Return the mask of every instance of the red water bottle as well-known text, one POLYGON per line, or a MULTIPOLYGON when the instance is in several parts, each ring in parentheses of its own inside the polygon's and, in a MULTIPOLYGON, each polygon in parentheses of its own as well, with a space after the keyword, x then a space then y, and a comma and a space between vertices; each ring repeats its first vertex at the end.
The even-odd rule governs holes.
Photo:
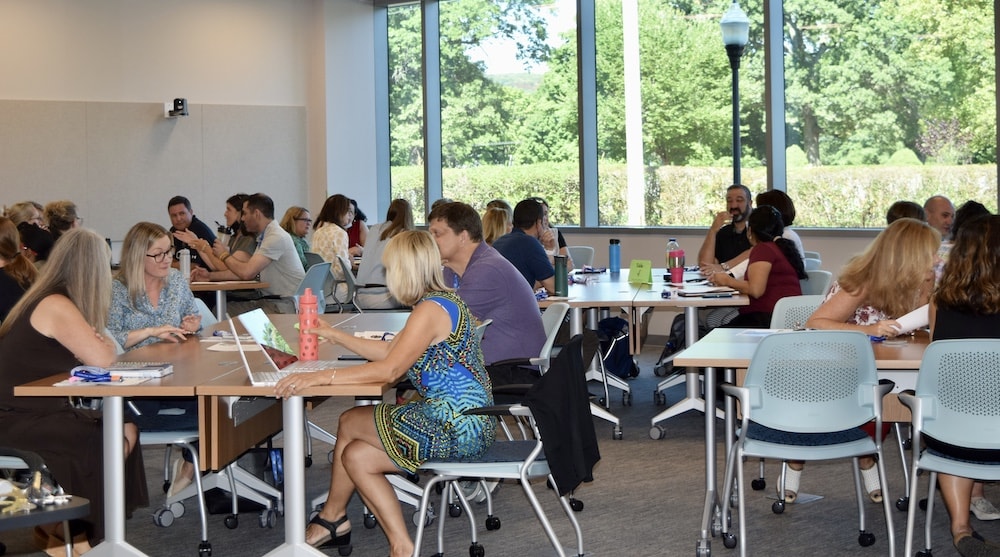
POLYGON ((304 333, 308 329, 313 329, 319 325, 318 314, 318 303, 316 295, 312 292, 310 288, 306 288, 304 293, 299 298, 298 314, 299 316, 299 359, 305 361, 314 361, 318 359, 318 335, 314 333, 304 333))

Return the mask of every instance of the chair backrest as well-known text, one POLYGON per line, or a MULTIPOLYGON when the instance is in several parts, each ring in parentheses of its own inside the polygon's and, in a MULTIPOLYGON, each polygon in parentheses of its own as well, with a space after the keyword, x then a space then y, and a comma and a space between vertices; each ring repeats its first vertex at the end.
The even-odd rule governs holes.
POLYGON ((774 308, 769 328, 776 329, 802 329, 810 316, 822 303, 824 299, 824 295, 804 295, 800 296, 791 296, 779 299, 774 308))
POLYGON ((325 295, 324 288, 327 278, 330 274, 331 264, 327 262, 323 262, 312 266, 307 270, 304 277, 296 291, 295 295, 300 296, 305 293, 306 287, 310 289, 320 302, 318 309, 320 313, 325 313, 325 305, 322 301, 325 295))
POLYGON ((334 298, 339 304, 353 306, 359 313, 363 311, 356 303, 357 285, 352 270, 351 264, 345 257, 337 256, 338 262, 343 275, 343 281, 346 286, 347 291, 343 300, 334 292, 334 298))
POLYGON ((586 265, 589 266, 593 264, 594 254, 594 248, 590 246, 567 246, 567 251, 575 267, 579 268, 586 265))
POLYGON ((569 309, 569 304, 565 302, 555 302, 546 308, 542 314, 543 331, 545 331, 546 339, 543 345, 537 360, 532 361, 539 366, 541 373, 545 373, 549 366, 552 349, 555 339, 569 309))
POLYGON ((201 325, 204 327, 210 326, 215 324, 219 321, 216 316, 208 307, 202 299, 196 297, 195 302, 198 307, 199 313, 201 317, 201 325))
POLYGON ((821 257, 819 252, 815 251, 810 251, 804 250, 803 255, 804 258, 810 258, 814 259, 821 260, 821 257))
POLYGON ((475 333, 477 339, 481 344, 487 327, 492 323, 493 319, 487 319, 482 321, 476 326, 475 333))
POLYGON ((820 295, 825 296, 829 290, 833 279, 831 271, 821 270, 806 270, 809 280, 799 280, 803 295, 820 295))
POLYGON ((762 425, 784 431, 803 433, 815 433, 839 431, 859 426, 875 418, 874 399, 878 381, 873 350, 868 335, 855 331, 825 331, 796 331, 769 335, 762 339, 750 363, 744 384, 750 391, 751 419, 762 425))
POLYGON ((935 340, 925 349, 917 379, 916 396, 922 399, 923 410, 922 431, 937 440, 961 447, 1000 450, 1000 409, 996 394, 1000 388, 1000 340, 996 339, 935 340))
POLYGON ((319 254, 312 252, 304 252, 304 257, 305 255, 307 269, 312 266, 324 262, 324 259, 319 254))
POLYGON ((821 268, 822 264, 821 260, 814 258, 807 258, 809 257, 803 259, 804 267, 806 271, 817 270, 821 268))

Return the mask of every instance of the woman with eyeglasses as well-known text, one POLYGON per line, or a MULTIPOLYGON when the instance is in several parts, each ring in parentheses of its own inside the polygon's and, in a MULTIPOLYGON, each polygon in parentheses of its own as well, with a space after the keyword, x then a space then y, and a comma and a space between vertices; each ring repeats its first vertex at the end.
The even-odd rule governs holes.
POLYGON ((306 236, 313 221, 308 210, 305 207, 293 206, 287 210, 280 223, 280 225, 291 237, 304 269, 308 269, 308 264, 305 255, 310 249, 306 236))
MULTIPOLYGON (((107 328, 122 350, 127 351, 159 341, 178 343, 201 329, 201 316, 188 282, 177 269, 171 267, 174 252, 170 233, 160 224, 141 222, 133 226, 126 235, 122 247, 121 266, 112 283, 112 296, 107 328)), ((197 429, 197 401, 193 398, 143 399, 131 400, 130 411, 139 411, 132 417, 142 431, 197 429)), ((168 496, 177 493, 193 480, 194 469, 190 454, 184 454, 173 462, 173 472, 168 496)))
MULTIPOLYGON (((74 408, 66 397, 14 397, 13 387, 64 372, 80 364, 107 367, 117 359, 114 343, 105 333, 111 297, 110 251, 103 237, 88 229, 74 229, 65 233, 52 251, 48 265, 10 313, 0 328, 0 428, 5 444, 38 453, 66 492, 90 499, 91 511, 88 517, 70 523, 76 551, 81 552, 104 537, 103 425, 101 412, 74 408)), ((147 486, 135 423, 126 423, 124 427, 124 477, 116 479, 123 488, 126 513, 148 504, 147 486)), ((58 531, 40 528, 35 531, 36 545, 51 555, 66 555, 58 531)))

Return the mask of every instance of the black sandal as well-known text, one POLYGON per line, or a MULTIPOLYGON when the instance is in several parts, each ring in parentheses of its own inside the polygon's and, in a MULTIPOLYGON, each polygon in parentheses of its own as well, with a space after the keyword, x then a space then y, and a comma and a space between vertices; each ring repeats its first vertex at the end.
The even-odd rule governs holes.
POLYGON ((313 546, 322 549, 337 548, 340 556, 345 557, 349 556, 353 549, 351 542, 351 530, 339 535, 337 535, 337 528, 349 520, 346 515, 331 523, 322 518, 318 514, 309 521, 309 524, 314 524, 324 527, 329 533, 329 538, 326 539, 313 546))

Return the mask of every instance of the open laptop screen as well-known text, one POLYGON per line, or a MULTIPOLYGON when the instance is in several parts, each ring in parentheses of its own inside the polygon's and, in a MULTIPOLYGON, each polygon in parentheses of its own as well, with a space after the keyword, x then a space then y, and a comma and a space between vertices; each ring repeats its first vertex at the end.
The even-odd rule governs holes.
POLYGON ((298 360, 291 347, 262 309, 256 309, 249 312, 239 315, 238 318, 246 330, 270 357, 278 369, 283 369, 298 360))

